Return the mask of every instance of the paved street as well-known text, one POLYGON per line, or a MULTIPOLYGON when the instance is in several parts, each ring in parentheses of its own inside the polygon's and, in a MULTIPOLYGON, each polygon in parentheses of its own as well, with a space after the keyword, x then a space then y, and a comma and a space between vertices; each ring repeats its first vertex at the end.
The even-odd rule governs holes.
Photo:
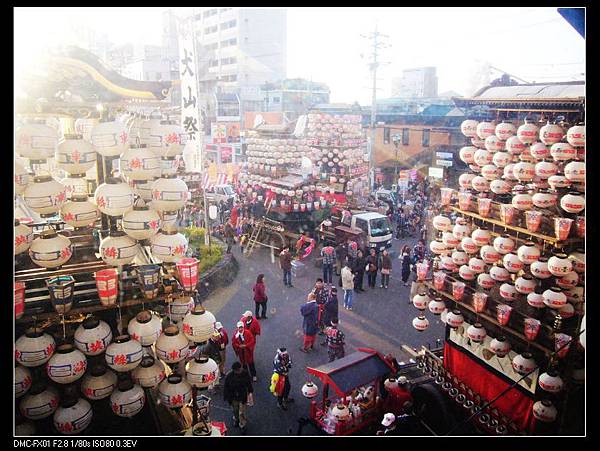
MULTIPOLYGON (((316 351, 306 354, 299 351, 302 340, 302 319, 299 310, 317 277, 321 277, 321 272, 314 264, 315 255, 306 262, 306 275, 292 281, 294 288, 284 288, 277 258, 272 264, 270 250, 257 247, 250 258, 242 257, 237 245, 234 252, 240 264, 240 269, 233 285, 218 290, 203 303, 226 328, 231 340, 234 326, 246 309, 254 312, 252 287, 259 273, 264 273, 268 298, 268 320, 261 320, 262 334, 258 337, 255 355, 258 380, 255 384, 255 406, 248 409, 248 435, 278 435, 295 434, 298 426, 297 418, 309 416, 309 401, 302 396, 300 389, 307 380, 306 366, 316 367, 328 361, 326 348, 317 344, 323 341, 323 336, 317 336, 316 351), (276 399, 269 391, 273 360, 277 347, 287 346, 294 364, 290 376, 292 388, 290 396, 296 400, 284 412, 277 407, 276 399)), ((417 332, 412 326, 412 320, 418 312, 409 302, 409 287, 403 287, 400 277, 400 263, 397 259, 398 250, 405 244, 414 245, 414 240, 393 240, 394 266, 389 289, 379 289, 379 279, 375 289, 366 288, 366 293, 355 294, 353 312, 343 309, 341 288, 338 294, 340 305, 340 328, 346 335, 346 355, 361 347, 371 347, 385 354, 393 353, 399 361, 408 361, 410 356, 401 350, 402 344, 417 347, 428 342, 434 347, 436 338, 443 338, 443 323, 427 311, 430 327, 426 332, 417 332)), ((221 385, 209 395, 212 399, 211 419, 225 422, 228 427, 228 435, 239 435, 239 429, 233 427, 231 408, 223 400, 222 389, 221 385)), ((230 344, 227 351, 226 369, 230 368, 236 357, 230 344)), ((305 426, 303 435, 317 433, 313 427, 305 426)), ((367 287, 366 276, 362 287, 367 287)))

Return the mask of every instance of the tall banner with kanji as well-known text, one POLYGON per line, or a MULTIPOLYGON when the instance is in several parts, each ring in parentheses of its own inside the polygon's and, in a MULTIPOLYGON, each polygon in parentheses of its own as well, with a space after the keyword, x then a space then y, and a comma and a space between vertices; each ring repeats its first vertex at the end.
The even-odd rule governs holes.
POLYGON ((203 171, 203 155, 202 151, 203 145, 203 126, 200 111, 200 105, 198 91, 196 63, 196 51, 194 40, 193 17, 183 19, 178 22, 179 42, 179 62, 181 85, 181 124, 185 131, 187 136, 188 143, 194 146, 194 153, 198 163, 196 167, 203 171))

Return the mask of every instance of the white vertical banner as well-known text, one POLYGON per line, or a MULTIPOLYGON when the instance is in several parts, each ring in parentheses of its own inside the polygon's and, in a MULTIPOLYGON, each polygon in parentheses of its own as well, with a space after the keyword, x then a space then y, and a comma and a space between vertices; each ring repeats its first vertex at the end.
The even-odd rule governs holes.
POLYGON ((198 92, 198 86, 196 62, 196 52, 194 28, 193 23, 193 16, 178 21, 179 46, 179 68, 181 83, 181 125, 184 129, 187 135, 188 143, 192 143, 196 157, 195 169, 199 171, 203 170, 202 152, 203 140, 203 125, 200 113, 200 108, 198 92))

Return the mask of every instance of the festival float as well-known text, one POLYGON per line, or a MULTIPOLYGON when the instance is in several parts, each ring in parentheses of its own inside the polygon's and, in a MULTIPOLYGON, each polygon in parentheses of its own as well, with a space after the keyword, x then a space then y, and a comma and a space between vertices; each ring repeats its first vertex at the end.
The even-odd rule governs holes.
POLYGON ((15 400, 19 415, 35 422, 36 434, 128 435, 134 430, 152 431, 159 436, 189 429, 187 410, 198 425, 210 428, 206 397, 186 381, 190 377, 200 377, 197 370, 190 376, 174 355, 172 337, 180 338, 185 359, 191 342, 204 343, 212 333, 215 317, 196 302, 200 273, 197 258, 189 258, 187 240, 168 219, 184 207, 189 195, 187 184, 179 178, 176 169, 188 135, 173 119, 177 118, 164 101, 172 82, 143 82, 127 79, 104 67, 92 54, 77 48, 67 48, 49 56, 46 65, 50 76, 35 81, 35 92, 17 106, 15 199, 16 215, 14 232, 15 254, 15 400), (31 98, 50 98, 73 66, 78 68, 80 102, 55 100, 36 105, 31 98), (125 429, 120 417, 129 418, 125 429))
POLYGON ((441 188, 441 200, 433 224, 437 237, 429 246, 434 258, 417 269, 419 293, 412 302, 421 311, 412 323, 418 331, 426 326, 425 307, 428 295, 437 305, 428 304, 433 315, 443 310, 442 319, 447 325, 442 356, 424 349, 416 354, 417 366, 426 375, 436 375, 428 390, 437 392, 436 402, 452 421, 437 421, 437 434, 462 435, 576 435, 583 432, 584 404, 585 324, 585 138, 583 85, 575 83, 561 88, 580 94, 557 98, 533 98, 490 100, 483 96, 470 99, 454 98, 456 105, 474 113, 461 127, 466 140, 459 157, 471 168, 459 178, 459 185, 441 188), (489 113, 475 112, 480 105, 488 105, 489 113))

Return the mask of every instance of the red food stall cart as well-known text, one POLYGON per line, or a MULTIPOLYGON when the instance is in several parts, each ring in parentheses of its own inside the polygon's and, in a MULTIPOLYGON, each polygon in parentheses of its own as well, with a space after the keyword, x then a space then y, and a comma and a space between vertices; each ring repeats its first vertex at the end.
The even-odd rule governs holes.
POLYGON ((385 360, 383 355, 372 349, 366 348, 359 348, 357 352, 350 354, 345 357, 315 368, 307 367, 307 372, 317 377, 323 384, 321 401, 312 400, 309 417, 311 422, 320 429, 331 435, 350 435, 378 421, 382 415, 379 400, 381 381, 393 372, 394 368, 385 360), (341 405, 347 407, 347 418, 341 419, 336 413, 341 405), (329 392, 332 387, 333 393, 329 392))

